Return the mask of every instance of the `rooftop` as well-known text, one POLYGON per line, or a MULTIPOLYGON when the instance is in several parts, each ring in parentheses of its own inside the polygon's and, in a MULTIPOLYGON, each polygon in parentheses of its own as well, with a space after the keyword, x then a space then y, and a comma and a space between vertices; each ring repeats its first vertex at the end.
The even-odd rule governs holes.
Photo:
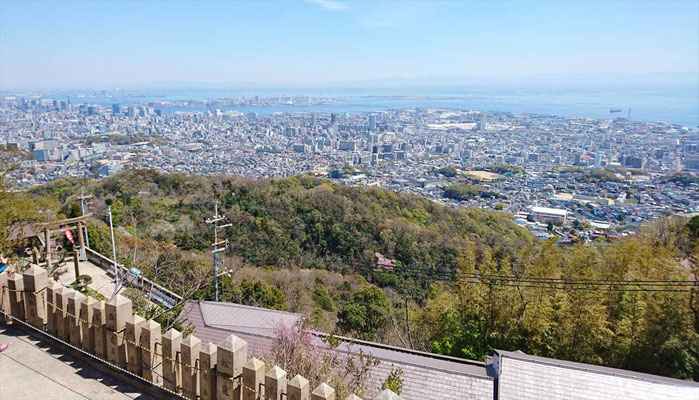
MULTIPOLYGON (((195 335, 204 342, 218 343, 233 333, 249 342, 251 353, 261 353, 267 351, 276 337, 274 330, 281 325, 293 326, 300 322, 304 315, 231 303, 202 301, 188 301, 182 312, 196 328, 195 335)), ((348 338, 338 349, 343 352, 357 353, 361 350, 384 361, 416 366, 448 372, 488 378, 484 363, 450 357, 348 338)), ((318 345, 326 334, 314 333, 318 338, 318 345)))
POLYGON ((495 350, 496 354, 502 357, 506 357, 541 364, 584 371, 634 379, 656 383, 694 387, 699 388, 699 382, 684 380, 620 369, 569 361, 531 355, 518 351, 513 351, 495 350))

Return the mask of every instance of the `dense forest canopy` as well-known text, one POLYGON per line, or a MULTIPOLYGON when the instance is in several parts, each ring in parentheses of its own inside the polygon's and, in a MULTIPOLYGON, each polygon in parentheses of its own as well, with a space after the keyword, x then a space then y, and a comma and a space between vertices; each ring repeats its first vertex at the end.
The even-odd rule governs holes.
MULTIPOLYGON (((232 225, 223 234, 231 242, 221 266, 230 272, 220 282, 223 300, 305 313, 315 328, 453 356, 482 359, 497 348, 691 379, 699 379, 699 306, 695 286, 681 286, 671 291, 665 282, 656 287, 640 282, 697 281, 699 248, 699 219, 665 218, 644 227, 638 234, 618 240, 560 246, 553 240, 538 243, 528 231, 516 225, 509 214, 468 208, 448 208, 421 197, 406 195, 376 188, 343 186, 307 175, 286 179, 247 180, 226 176, 206 177, 139 170, 121 172, 102 181, 59 180, 23 193, 3 191, 23 209, 3 205, 1 226, 37 215, 77 216, 81 211, 75 198, 82 188, 94 195, 92 210, 104 221, 110 204, 117 229, 120 261, 190 297, 211 299, 211 258, 212 228, 204 222, 212 213, 215 200, 232 225), (376 269, 376 252, 395 262, 394 271, 376 269)), ((90 226, 91 246, 107 254, 110 248, 106 226, 98 221, 90 226)))

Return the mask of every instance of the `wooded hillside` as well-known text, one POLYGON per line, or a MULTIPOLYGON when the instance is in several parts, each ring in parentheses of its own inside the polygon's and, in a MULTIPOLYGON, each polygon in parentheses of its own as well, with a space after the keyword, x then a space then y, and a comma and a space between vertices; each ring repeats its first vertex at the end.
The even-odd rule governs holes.
MULTIPOLYGON (((177 291, 198 298, 211 299, 211 227, 203 221, 211 216, 215 199, 232 224, 223 235, 232 243, 221 264, 233 273, 221 279, 223 300, 305 313, 318 329, 461 357, 482 359, 496 348, 691 379, 699 379, 699 303, 696 286, 685 282, 698 280, 699 219, 665 218, 643 228, 637 235, 613 241, 561 246, 552 241, 538 242, 506 213, 441 206, 428 200, 376 188, 348 187, 308 176, 253 181, 229 177, 205 177, 141 170, 121 172, 103 181, 82 182, 61 180, 23 193, 9 193, 28 210, 39 206, 70 217, 79 214, 76 196, 82 186, 94 196, 93 212, 106 221, 106 204, 111 204, 118 231, 120 260, 177 291), (396 262, 394 271, 376 270, 375 251, 396 262)), ((103 223, 90 226, 91 245, 108 254, 108 233, 103 223)), ((22 213, 2 211, 6 222, 22 213)))

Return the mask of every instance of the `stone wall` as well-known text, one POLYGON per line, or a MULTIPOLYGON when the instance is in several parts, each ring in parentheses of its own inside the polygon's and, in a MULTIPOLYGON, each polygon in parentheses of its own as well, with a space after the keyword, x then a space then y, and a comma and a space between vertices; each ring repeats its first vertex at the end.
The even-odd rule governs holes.
MULTIPOLYGON (((248 343, 233 334, 217 345, 210 344, 203 346, 195 334, 183 339, 181 333, 172 328, 163 334, 158 323, 133 314, 131 300, 118 294, 105 302, 89 299, 80 293, 57 285, 53 282, 49 285, 46 270, 34 265, 21 275, 16 273, 1 279, 0 313, 17 321, 26 323, 45 334, 93 355, 112 365, 137 376, 178 396, 191 399, 246 400, 336 400, 336 390, 324 383, 312 389, 307 379, 301 376, 289 377, 284 370, 276 366, 266 372, 264 362, 255 358, 248 358, 248 343)), ((400 399, 398 395, 385 389, 374 398, 378 400, 400 399)), ((352 395, 348 399, 356 400, 360 398, 352 395)))

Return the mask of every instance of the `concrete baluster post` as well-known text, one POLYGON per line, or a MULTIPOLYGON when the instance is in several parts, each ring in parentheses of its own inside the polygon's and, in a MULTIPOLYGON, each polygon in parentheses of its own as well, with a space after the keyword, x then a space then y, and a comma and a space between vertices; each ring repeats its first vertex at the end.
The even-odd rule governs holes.
POLYGON ((217 352, 217 348, 214 344, 209 342, 200 348, 199 363, 200 367, 199 378, 200 400, 214 400, 216 397, 216 372, 217 352))
POLYGON ((94 344, 93 354, 98 357, 104 360, 107 360, 106 327, 105 329, 106 320, 105 301, 98 301, 93 308, 92 328, 94 344))
POLYGON ((56 326, 57 337, 65 341, 69 341, 69 322, 67 317, 66 317, 68 300, 68 296, 72 290, 62 286, 55 292, 55 304, 54 315, 56 326))
POLYGON ((172 328, 164 334, 162 338, 163 373, 164 387, 174 392, 180 393, 181 384, 180 365, 178 358, 180 352, 182 337, 181 333, 173 328, 172 328))
POLYGON ((86 296, 76 290, 68 295, 67 314, 67 319, 69 323, 69 335, 70 343, 74 346, 81 348, 82 346, 81 322, 79 317, 82 305, 86 300, 86 296))
POLYGON ((197 338, 193 335, 189 335, 182 343, 181 350, 182 374, 182 391, 184 396, 191 399, 197 399, 199 394, 199 355, 201 347, 201 340, 197 338))
POLYGON ((107 360, 112 363, 126 369, 126 347, 124 341, 124 333, 127 320, 132 317, 132 304, 131 300, 122 295, 116 294, 106 302, 105 306, 106 320, 105 327, 106 331, 107 353, 107 360))
POLYGON ((22 275, 16 273, 8 278, 8 287, 10 302, 10 311, 12 316, 20 320, 25 321, 24 294, 24 284, 22 275))
POLYGON ((256 358, 252 358, 244 365, 242 375, 243 392, 242 399, 245 400, 251 400, 264 399, 264 388, 261 384, 264 382, 265 368, 265 363, 256 358))
POLYGON ((265 376, 265 395, 268 400, 282 400, 282 393, 286 393, 287 385, 287 374, 284 370, 277 366, 274 366, 265 376))
POLYGON ((25 293, 25 309, 27 322, 36 327, 43 330, 46 323, 46 288, 48 284, 48 276, 46 270, 35 265, 33 265, 22 274, 25 293))
POLYGON ((142 364, 140 344, 141 330, 145 322, 144 318, 134 314, 126 321, 125 328, 125 337, 127 353, 127 370, 135 375, 142 376, 142 364))
POLYGON ((321 383, 311 394, 311 400, 336 400, 336 394, 335 389, 331 387, 325 383, 321 383))
POLYGON ((287 387, 287 400, 310 400, 310 385, 308 380, 302 376, 297 374, 293 379, 288 382, 287 387))
POLYGON ((0 273, 0 312, 3 312, 0 315, 0 321, 7 323, 11 321, 10 314, 11 316, 10 301, 10 293, 8 283, 8 272, 7 271, 0 273))
POLYGON ((140 343, 141 349, 142 371, 142 377, 148 381, 156 385, 162 385, 162 366, 161 347, 162 341, 161 328, 160 324, 152 320, 148 320, 142 325, 140 343))
POLYGON ((95 343, 94 338, 94 331, 92 330, 93 312, 95 306, 99 301, 92 297, 87 297, 85 301, 81 304, 80 311, 80 317, 81 331, 83 336, 82 341, 82 349, 87 352, 94 354, 95 343))
POLYGON ((47 287, 46 293, 47 309, 47 329, 48 333, 57 337, 58 331, 56 320, 56 293, 62 286, 57 281, 51 280, 47 287))
POLYGON ((217 382, 217 400, 241 400, 241 391, 240 382, 234 378, 242 373, 243 366, 245 365, 247 358, 248 345, 244 340, 239 338, 234 335, 230 335, 218 345, 217 354, 217 369, 218 373, 217 382))
POLYGON ((386 389, 382 391, 377 395, 376 400, 400 400, 400 397, 395 393, 388 389, 386 389))

